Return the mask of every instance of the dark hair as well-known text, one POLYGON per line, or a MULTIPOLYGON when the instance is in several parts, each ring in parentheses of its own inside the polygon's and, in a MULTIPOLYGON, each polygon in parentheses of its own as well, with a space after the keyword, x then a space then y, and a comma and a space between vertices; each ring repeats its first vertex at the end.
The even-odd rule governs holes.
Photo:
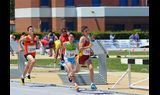
POLYGON ((33 28, 33 26, 28 26, 27 29, 28 32, 29 30, 29 28, 33 28))
POLYGON ((62 28, 61 30, 61 34, 62 33, 67 31, 67 28, 62 28))
POLYGON ((75 38, 75 34, 73 33, 69 33, 69 35, 73 35, 75 38))
POLYGON ((81 28, 81 32, 85 32, 83 31, 88 28, 88 26, 82 26, 81 28))
POLYGON ((26 35, 26 33, 24 32, 22 32, 22 35, 26 35))

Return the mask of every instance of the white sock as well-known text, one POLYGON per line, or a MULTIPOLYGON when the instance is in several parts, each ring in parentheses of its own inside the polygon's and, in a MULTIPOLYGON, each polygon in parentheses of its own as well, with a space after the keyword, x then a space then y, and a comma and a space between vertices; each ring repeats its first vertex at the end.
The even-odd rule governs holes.
POLYGON ((27 73, 26 76, 31 75, 27 73))
POLYGON ((22 73, 21 78, 25 78, 22 73))

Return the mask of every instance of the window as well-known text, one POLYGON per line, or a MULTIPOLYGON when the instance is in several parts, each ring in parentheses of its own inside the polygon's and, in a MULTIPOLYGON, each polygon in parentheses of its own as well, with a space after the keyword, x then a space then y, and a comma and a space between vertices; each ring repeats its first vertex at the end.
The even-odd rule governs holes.
POLYGON ((40 6, 49 6, 49 0, 40 0, 40 6))
POLYGON ((135 29, 141 29, 143 31, 149 30, 149 25, 147 24, 134 24, 133 27, 135 29))
POLYGON ((119 5, 122 6, 128 6, 128 0, 119 0, 119 5))
POLYGON ((75 22, 66 22, 66 26, 68 30, 76 30, 76 27, 75 24, 76 26, 75 22))
POLYGON ((106 26, 108 31, 120 31, 125 30, 125 25, 123 24, 107 24, 107 26, 106 26))
POLYGON ((140 0, 132 0, 132 6, 140 6, 140 0))
POLYGON ((46 32, 50 29, 49 26, 49 22, 42 22, 41 25, 41 30, 42 32, 46 32))
POLYGON ((65 0, 65 6, 74 6, 74 0, 65 0))
POLYGON ((101 1, 99 0, 92 0, 92 6, 100 6, 101 5, 101 1))

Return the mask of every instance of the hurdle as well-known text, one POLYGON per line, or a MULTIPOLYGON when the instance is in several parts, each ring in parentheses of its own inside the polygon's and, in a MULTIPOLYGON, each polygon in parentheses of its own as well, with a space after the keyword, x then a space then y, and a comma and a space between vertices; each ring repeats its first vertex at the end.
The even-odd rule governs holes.
MULTIPOLYGON (((13 73, 17 72, 15 73, 17 73, 16 77, 20 77, 21 73, 22 74, 25 67, 25 62, 27 62, 24 56, 24 52, 23 51, 19 51, 18 48, 18 43, 15 41, 11 41, 10 39, 10 49, 11 47, 13 51, 16 52, 18 60, 18 68, 14 69, 11 69, 11 70, 10 74, 13 75, 13 73)), ((15 75, 14 74, 14 76, 15 76, 15 75)))
POLYGON ((149 65, 149 60, 147 59, 141 59, 127 58, 121 58, 121 63, 124 64, 128 64, 128 68, 124 74, 122 74, 122 75, 110 89, 114 89, 117 84, 128 74, 128 84, 129 88, 134 89, 149 90, 149 86, 137 86, 139 85, 135 86, 135 85, 139 83, 144 81, 149 80, 149 77, 146 78, 142 80, 138 81, 134 83, 131 82, 131 64, 144 65, 149 65))
MULTIPOLYGON (((99 65, 98 71, 95 71, 94 74, 94 80, 96 84, 100 84, 104 85, 102 84, 107 84, 107 74, 106 61, 107 63, 106 59, 107 61, 106 57, 107 53, 105 49, 100 42, 101 41, 95 40, 95 41, 91 43, 93 43, 92 50, 95 52, 93 53, 97 56, 92 56, 92 58, 97 58, 98 60, 98 64, 99 62, 98 67, 99 65)), ((81 71, 75 74, 77 78, 76 81, 79 85, 86 85, 90 84, 90 80, 88 76, 89 71, 88 73, 88 71, 86 72, 81 71)), ((61 79, 63 82, 63 84, 70 84, 66 78, 67 77, 66 73, 60 73, 59 75, 61 79)), ((84 67, 86 67, 85 65, 84 67)))

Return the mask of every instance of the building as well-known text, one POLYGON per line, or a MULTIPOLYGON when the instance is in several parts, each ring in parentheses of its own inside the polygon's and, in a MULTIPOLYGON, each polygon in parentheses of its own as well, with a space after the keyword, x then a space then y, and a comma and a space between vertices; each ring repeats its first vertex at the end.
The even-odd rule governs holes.
POLYGON ((21 32, 26 31, 26 27, 30 25, 34 26, 36 29, 40 29, 42 31, 48 31, 46 30, 51 29, 54 31, 59 31, 62 27, 66 27, 70 30, 76 31, 80 31, 82 25, 87 25, 90 29, 92 31, 105 31, 114 30, 112 31, 127 30, 137 29, 148 30, 149 28, 149 11, 148 0, 15 0, 15 16, 16 30, 17 32, 21 32))
POLYGON ((10 32, 15 32, 15 20, 11 19, 10 22, 10 32))

